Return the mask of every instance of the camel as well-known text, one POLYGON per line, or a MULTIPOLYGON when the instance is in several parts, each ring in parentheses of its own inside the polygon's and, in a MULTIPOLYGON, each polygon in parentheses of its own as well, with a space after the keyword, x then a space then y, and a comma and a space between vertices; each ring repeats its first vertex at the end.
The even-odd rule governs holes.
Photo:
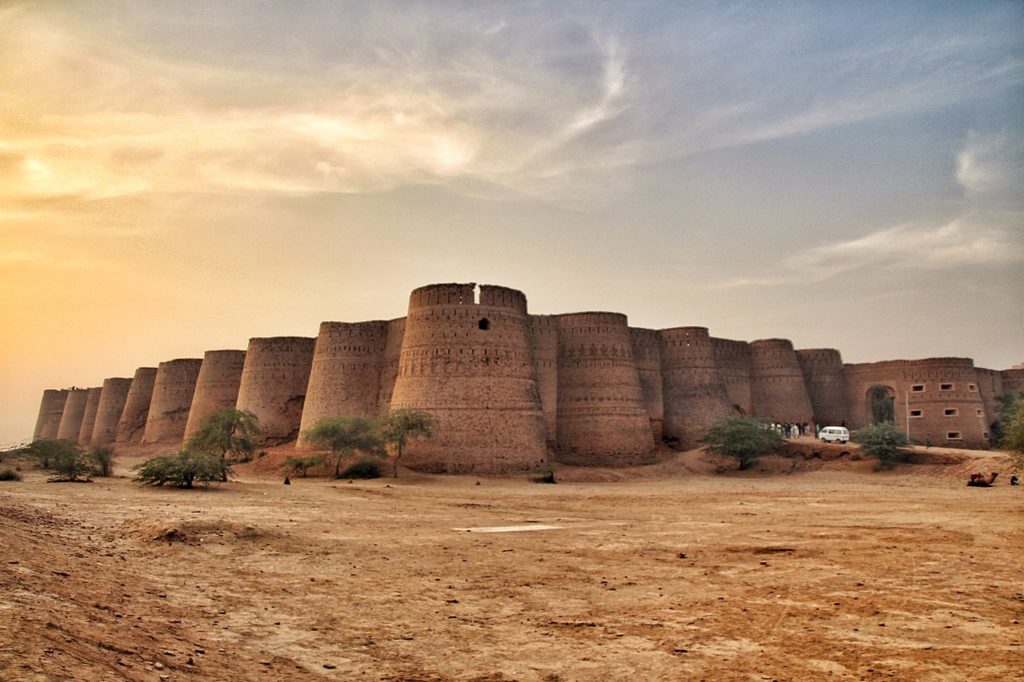
POLYGON ((992 472, 989 479, 985 480, 984 476, 980 473, 971 474, 970 479, 966 486, 975 487, 991 487, 998 475, 998 472, 992 472))

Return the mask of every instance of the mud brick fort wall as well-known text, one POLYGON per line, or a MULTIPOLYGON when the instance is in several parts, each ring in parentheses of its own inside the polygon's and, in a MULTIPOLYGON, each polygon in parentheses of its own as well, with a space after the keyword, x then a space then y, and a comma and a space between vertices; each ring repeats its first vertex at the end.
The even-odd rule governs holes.
POLYGON ((694 446, 715 418, 735 414, 752 414, 783 422, 860 427, 872 422, 872 394, 883 392, 898 425, 921 443, 986 448, 1002 394, 1024 390, 1024 369, 995 370, 975 367, 970 358, 936 358, 845 364, 837 349, 796 349, 788 339, 736 340, 713 337, 705 327, 689 326, 659 330, 630 327, 626 316, 615 312, 583 312, 553 315, 530 315, 523 292, 500 286, 454 283, 423 286, 411 292, 407 317, 386 321, 322 322, 317 337, 250 338, 247 350, 206 351, 203 359, 175 360, 137 369, 132 379, 108 378, 99 389, 44 389, 33 438, 65 438, 86 444, 129 446, 144 442, 178 446, 218 407, 233 406, 255 412, 264 430, 264 446, 291 442, 308 449, 301 436, 323 418, 351 414, 378 416, 400 408, 426 409, 439 420, 434 439, 410 442, 403 454, 403 464, 428 472, 500 474, 527 471, 552 461, 585 466, 623 466, 655 461, 659 442, 678 448, 694 446))

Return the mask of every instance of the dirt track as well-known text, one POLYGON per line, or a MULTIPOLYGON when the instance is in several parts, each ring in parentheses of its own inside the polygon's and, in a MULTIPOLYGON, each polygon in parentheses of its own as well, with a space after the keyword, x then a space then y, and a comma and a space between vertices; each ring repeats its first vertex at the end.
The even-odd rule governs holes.
POLYGON ((966 489, 957 467, 909 466, 896 473, 824 470, 790 475, 680 475, 606 483, 533 484, 524 481, 420 476, 352 483, 298 478, 293 486, 252 478, 208 491, 149 489, 119 478, 84 484, 47 484, 39 473, 0 487, 0 679, 153 680, 167 679, 614 680, 1024 679, 1024 489, 1002 484, 990 489, 966 489), (484 533, 456 529, 538 525, 555 529, 484 533))

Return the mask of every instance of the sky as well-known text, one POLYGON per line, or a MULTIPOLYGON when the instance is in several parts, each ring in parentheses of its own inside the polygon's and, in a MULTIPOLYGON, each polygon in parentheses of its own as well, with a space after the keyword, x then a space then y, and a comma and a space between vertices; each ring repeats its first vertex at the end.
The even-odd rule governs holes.
POLYGON ((606 310, 626 313, 633 327, 707 326, 714 336, 747 340, 785 336, 799 348, 838 347, 847 363, 940 356, 971 356, 979 366, 1002 369, 1024 361, 1024 8, 1022 2, 509 2, 33 1, 0 1, 0 445, 31 437, 43 389, 100 385, 104 379, 211 349, 245 348, 250 336, 315 335, 322 320, 354 321, 403 317, 412 288, 441 281, 498 284, 525 291, 532 314, 606 310))

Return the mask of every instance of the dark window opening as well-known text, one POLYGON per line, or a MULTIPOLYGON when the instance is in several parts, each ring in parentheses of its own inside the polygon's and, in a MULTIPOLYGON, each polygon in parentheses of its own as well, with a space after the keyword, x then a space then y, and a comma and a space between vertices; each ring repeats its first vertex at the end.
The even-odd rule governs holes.
POLYGON ((959 432, 947 432, 947 439, 950 440, 961 440, 961 433, 959 432))
POLYGON ((921 409, 917 409, 915 410, 911 410, 910 412, 910 416, 913 417, 922 417, 923 413, 921 409))
POLYGON ((478 323, 478 328, 481 330, 489 330, 490 326, 490 321, 486 318, 481 318, 478 323))
POLYGON ((958 414, 958 409, 954 408, 947 408, 945 409, 944 410, 944 416, 957 416, 958 414))
POLYGON ((942 383, 944 384, 940 384, 940 390, 945 391, 949 391, 954 389, 954 385, 950 383, 942 383))
POLYGON ((926 389, 925 388, 924 384, 916 384, 912 386, 912 392, 922 392, 926 389))

